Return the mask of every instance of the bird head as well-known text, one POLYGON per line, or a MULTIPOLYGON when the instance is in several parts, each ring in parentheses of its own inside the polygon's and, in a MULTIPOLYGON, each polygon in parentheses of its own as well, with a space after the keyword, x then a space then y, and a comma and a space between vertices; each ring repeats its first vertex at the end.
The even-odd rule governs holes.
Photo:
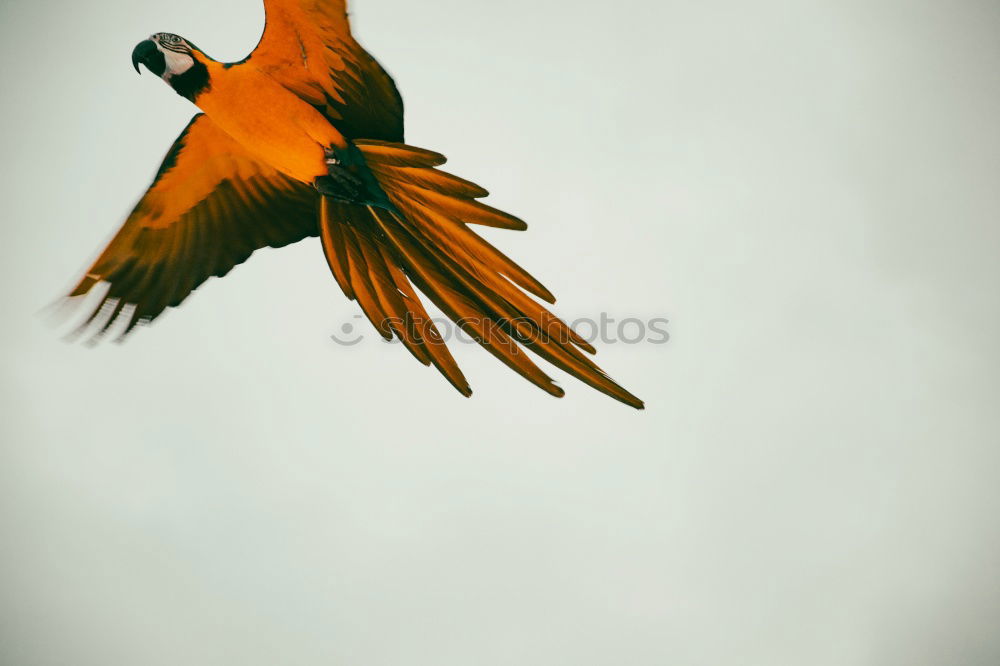
POLYGON ((139 65, 144 65, 149 71, 162 78, 179 94, 192 100, 201 92, 208 87, 208 71, 206 66, 207 56, 185 39, 177 35, 161 32, 153 35, 136 46, 132 54, 132 62, 137 72, 141 73, 139 65))

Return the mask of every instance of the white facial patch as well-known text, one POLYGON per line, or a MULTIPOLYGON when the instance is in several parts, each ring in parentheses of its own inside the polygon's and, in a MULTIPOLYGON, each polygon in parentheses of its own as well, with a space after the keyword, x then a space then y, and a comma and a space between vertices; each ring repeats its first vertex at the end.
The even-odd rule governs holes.
POLYGON ((162 77, 166 80, 173 76, 182 74, 189 70, 193 65, 194 61, 191 55, 184 53, 180 53, 160 47, 160 49, 165 58, 166 69, 162 77))

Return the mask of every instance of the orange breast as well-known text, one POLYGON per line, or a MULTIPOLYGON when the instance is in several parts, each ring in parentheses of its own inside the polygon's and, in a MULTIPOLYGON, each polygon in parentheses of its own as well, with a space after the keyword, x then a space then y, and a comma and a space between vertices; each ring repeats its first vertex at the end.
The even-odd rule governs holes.
POLYGON ((197 104, 219 127, 259 159, 291 177, 311 185, 316 178, 327 174, 324 150, 333 145, 346 147, 346 139, 313 107, 283 87, 269 76, 248 65, 226 68, 213 62, 210 71, 211 88, 197 98, 197 104))

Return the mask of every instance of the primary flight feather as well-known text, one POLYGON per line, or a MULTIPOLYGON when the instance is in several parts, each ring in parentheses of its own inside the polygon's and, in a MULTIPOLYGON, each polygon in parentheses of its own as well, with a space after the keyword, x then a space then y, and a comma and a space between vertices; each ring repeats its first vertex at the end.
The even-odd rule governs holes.
POLYGON ((385 338, 397 337, 420 363, 434 366, 466 397, 472 392, 417 295, 418 290, 497 358, 548 393, 562 397, 563 391, 524 352, 525 348, 610 397, 641 410, 643 403, 607 376, 588 356, 596 350, 536 300, 554 303, 554 297, 540 282, 469 228, 470 224, 525 230, 523 221, 478 201, 488 193, 479 186, 438 169, 446 160, 439 154, 404 144, 403 103, 392 79, 351 36, 344 0, 265 0, 266 26, 259 44, 247 60, 221 64, 180 36, 159 32, 136 46, 131 57, 138 72, 144 66, 201 109, 170 149, 151 187, 69 296, 83 296, 100 283, 108 287, 85 323, 102 334, 123 320, 123 335, 180 303, 210 276, 223 276, 261 247, 280 247, 318 234, 333 277, 385 338))

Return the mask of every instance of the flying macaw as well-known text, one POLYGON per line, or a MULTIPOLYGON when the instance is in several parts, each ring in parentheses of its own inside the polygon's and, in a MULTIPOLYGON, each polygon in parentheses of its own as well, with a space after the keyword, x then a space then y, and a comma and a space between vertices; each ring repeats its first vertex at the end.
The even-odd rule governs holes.
POLYGON ((397 337, 423 365, 433 364, 462 395, 469 396, 472 390, 417 296, 417 289, 488 351, 541 389, 560 398, 565 392, 524 353, 525 348, 600 391, 632 407, 643 409, 643 402, 608 377, 589 357, 595 348, 535 300, 554 303, 554 296, 536 279, 468 227, 471 223, 521 231, 527 227, 522 220, 477 201, 489 193, 479 186, 435 168, 447 161, 441 154, 404 144, 403 103, 392 78, 351 36, 345 0, 265 0, 266 24, 260 43, 248 58, 234 64, 215 61, 186 39, 170 33, 156 33, 136 46, 131 57, 137 72, 141 64, 201 110, 169 150, 152 184, 111 242, 69 295, 81 297, 101 283, 108 288, 84 325, 96 327, 101 335, 122 320, 124 335, 180 303, 210 276, 223 276, 261 247, 281 247, 318 234, 330 269, 347 298, 354 299, 384 338, 397 337))

